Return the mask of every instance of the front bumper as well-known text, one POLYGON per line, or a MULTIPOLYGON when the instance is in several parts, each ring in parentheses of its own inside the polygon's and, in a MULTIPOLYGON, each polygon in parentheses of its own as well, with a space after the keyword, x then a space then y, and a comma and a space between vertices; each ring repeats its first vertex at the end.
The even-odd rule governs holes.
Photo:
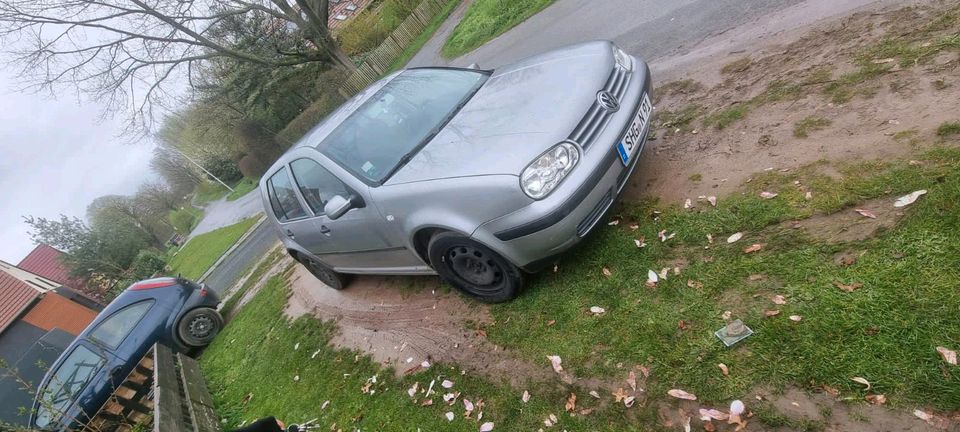
POLYGON ((473 235, 475 239, 493 248, 516 265, 528 271, 534 272, 549 266, 557 255, 569 249, 576 244, 594 228, 613 205, 636 167, 645 146, 650 125, 650 120, 642 134, 643 138, 627 166, 622 163, 616 147, 637 114, 644 95, 649 93, 651 84, 647 67, 642 61, 635 59, 635 65, 642 65, 643 74, 635 73, 639 79, 634 79, 623 100, 631 109, 621 109, 599 137, 583 155, 579 172, 564 181, 559 188, 546 198, 514 212, 481 225, 473 235))

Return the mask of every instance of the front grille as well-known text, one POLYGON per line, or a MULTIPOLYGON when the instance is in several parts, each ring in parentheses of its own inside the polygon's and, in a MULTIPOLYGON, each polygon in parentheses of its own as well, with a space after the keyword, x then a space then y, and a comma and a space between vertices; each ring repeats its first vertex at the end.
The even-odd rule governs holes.
POLYGON ((607 193, 581 222, 577 225, 577 233, 579 237, 585 236, 593 227, 603 215, 605 211, 612 203, 613 199, 613 195, 612 191, 608 191, 607 193))
MULTIPOLYGON (((593 143, 609 122, 614 113, 609 112, 602 108, 597 101, 594 101, 588 111, 567 139, 577 143, 583 148, 586 149, 593 143)), ((630 80, 630 72, 615 66, 613 71, 602 89, 608 91, 614 95, 618 101, 622 101, 630 80)))

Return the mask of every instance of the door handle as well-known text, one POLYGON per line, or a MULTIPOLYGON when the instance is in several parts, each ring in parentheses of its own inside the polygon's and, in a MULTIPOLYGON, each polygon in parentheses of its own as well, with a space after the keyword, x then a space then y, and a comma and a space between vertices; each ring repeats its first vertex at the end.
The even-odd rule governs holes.
POLYGON ((294 234, 291 230, 287 229, 286 232, 286 234, 289 238, 294 239, 295 239, 295 235, 294 234))
POLYGON ((320 230, 321 233, 325 234, 329 234, 331 230, 326 226, 325 225, 321 225, 320 230))

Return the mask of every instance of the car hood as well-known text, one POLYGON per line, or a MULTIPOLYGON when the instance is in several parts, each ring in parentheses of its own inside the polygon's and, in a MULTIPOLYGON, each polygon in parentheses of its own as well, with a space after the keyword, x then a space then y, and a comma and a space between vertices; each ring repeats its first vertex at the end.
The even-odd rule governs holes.
POLYGON ((535 158, 567 137, 596 99, 596 95, 608 78, 613 67, 612 45, 608 42, 591 42, 543 54, 497 70, 470 100, 432 140, 385 184, 390 185, 443 178, 500 174, 518 175, 535 158))

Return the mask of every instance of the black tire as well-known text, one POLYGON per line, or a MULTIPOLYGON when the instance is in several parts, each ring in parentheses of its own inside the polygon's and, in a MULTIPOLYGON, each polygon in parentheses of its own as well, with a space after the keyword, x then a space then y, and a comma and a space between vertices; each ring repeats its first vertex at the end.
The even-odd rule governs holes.
POLYGON ((523 275, 518 268, 491 249, 460 234, 449 232, 443 232, 433 236, 428 245, 428 255, 432 266, 443 279, 467 295, 486 303, 501 303, 515 298, 523 284, 523 275))
POLYGON ((325 265, 308 257, 300 257, 299 260, 304 267, 319 280, 331 288, 338 290, 342 290, 347 288, 349 284, 349 277, 341 273, 337 273, 325 265))
POLYGON ((222 316, 216 310, 211 308, 202 307, 188 311, 180 320, 177 325, 177 329, 178 335, 183 343, 188 346, 194 348, 204 347, 213 341, 217 334, 222 330, 224 323, 222 316))

